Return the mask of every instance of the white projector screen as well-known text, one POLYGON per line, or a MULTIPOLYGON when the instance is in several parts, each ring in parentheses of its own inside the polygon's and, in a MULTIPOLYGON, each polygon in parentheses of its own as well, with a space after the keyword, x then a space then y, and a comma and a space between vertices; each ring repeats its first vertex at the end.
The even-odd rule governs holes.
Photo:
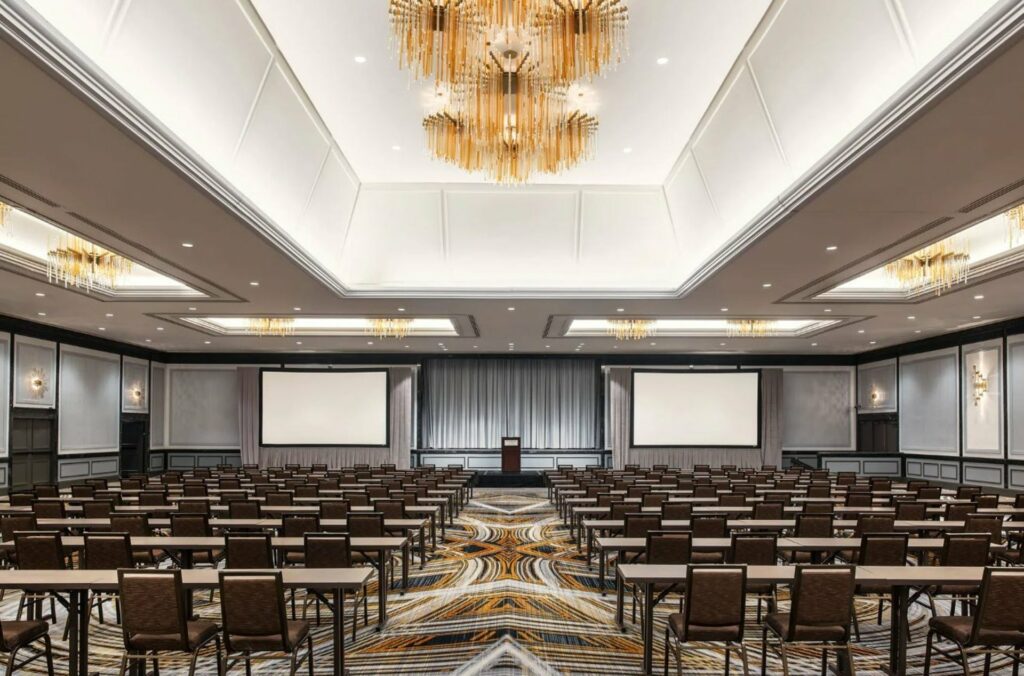
POLYGON ((388 392, 388 372, 384 370, 261 370, 261 446, 388 446, 389 399, 388 392))
POLYGON ((760 447, 760 371, 729 371, 707 372, 683 371, 651 371, 635 370, 632 376, 632 446, 640 447, 760 447))

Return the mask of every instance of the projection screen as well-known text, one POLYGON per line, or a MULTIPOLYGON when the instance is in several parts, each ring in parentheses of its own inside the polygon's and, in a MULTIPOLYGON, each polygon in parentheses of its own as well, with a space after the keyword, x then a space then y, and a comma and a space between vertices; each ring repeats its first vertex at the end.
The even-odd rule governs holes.
POLYGON ((388 445, 389 391, 388 373, 387 369, 331 370, 266 369, 261 371, 260 396, 261 446, 337 446, 384 447, 388 445))
POLYGON ((755 448, 760 446, 760 371, 656 371, 634 370, 632 384, 632 447, 746 447, 755 448))

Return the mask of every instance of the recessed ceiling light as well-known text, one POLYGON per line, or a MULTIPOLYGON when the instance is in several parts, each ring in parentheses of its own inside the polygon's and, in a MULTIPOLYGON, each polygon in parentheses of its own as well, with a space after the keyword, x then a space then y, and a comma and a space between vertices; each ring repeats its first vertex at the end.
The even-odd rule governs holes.
POLYGON ((722 342, 721 344, 720 342, 720 346, 726 346, 726 343, 722 342))
POLYGON ((208 344, 207 345, 211 344, 211 341, 207 340, 204 340, 204 344, 208 344))
POLYGON ((623 148, 623 153, 625 154, 629 154, 631 153, 633 149, 630 147, 627 147, 623 148))
POLYGON ((42 292, 36 292, 35 295, 37 297, 45 297, 46 294, 42 292))
POLYGON ((404 346, 405 349, 409 349, 410 347, 411 346, 407 344, 405 345, 404 346))
POLYGON ((811 345, 813 347, 819 346, 817 342, 812 342, 811 345))
POLYGON ((293 311, 297 312, 301 312, 302 310, 302 308, 300 307, 293 307, 293 311))
POLYGON ((367 345, 372 345, 375 343, 372 341, 367 341, 367 345))
POLYGON ((863 329, 861 329, 856 332, 859 334, 864 334, 865 332, 865 330, 863 329))
POLYGON ((157 327, 156 330, 159 331, 164 331, 164 327, 157 327))
POLYGON ((666 65, 669 61, 668 57, 659 57, 655 62, 659 65, 666 65))
POLYGON ((110 318, 114 317, 114 314, 112 313, 107 313, 104 315, 108 318, 110 318))
POLYGON ((45 317, 46 315, 46 313, 44 312, 38 312, 37 315, 41 317, 45 317))
POLYGON ((188 242, 186 241, 187 242, 182 242, 181 245, 184 248, 193 248, 194 244, 192 242, 188 242))
POLYGON ((917 316, 911 315, 906 317, 908 318, 906 319, 911 320, 915 320, 917 316))
POLYGON ((296 345, 301 345, 304 343, 301 341, 296 341, 296 345))
POLYGON ((404 312, 406 311, 404 307, 400 307, 396 309, 398 310, 396 311, 400 312, 404 312))
POLYGON ((915 330, 914 333, 917 334, 921 333, 921 330, 919 329, 917 330, 915 330))
POLYGON ((391 148, 394 151, 399 151, 401 150, 401 146, 399 145, 392 145, 391 148))
POLYGON ((656 345, 656 342, 650 342, 651 347, 656 345))
POLYGON ((763 283, 762 286, 764 288, 770 288, 772 287, 772 283, 763 283))
POLYGON ((98 330, 100 331, 104 331, 107 329, 104 327, 98 327, 98 330))
POLYGON ((515 311, 516 308, 511 306, 507 308, 509 312, 510 311, 515 311))
POLYGON ((614 349, 618 349, 618 345, 614 345, 613 348, 614 349))
POLYGON ((473 345, 474 350, 475 349, 478 349, 478 345, 473 345))
POLYGON ((257 287, 261 284, 260 283, 259 281, 250 281, 249 284, 250 286, 257 287))
POLYGON ((191 311, 195 311, 198 309, 195 307, 189 307, 188 310, 191 311))
POLYGON ((826 308, 825 307, 824 312, 829 313, 833 312, 831 308, 826 308))
POLYGON ((719 309, 723 312, 728 312, 729 309, 727 307, 723 307, 719 309))
POLYGON ((979 295, 975 295, 974 298, 976 300, 983 300, 985 296, 982 294, 977 294, 979 295))
POLYGON ((830 245, 826 247, 826 251, 829 252, 833 252, 837 250, 839 248, 835 245, 830 245))
POLYGON ((145 339, 145 342, 150 343, 152 342, 151 339, 147 339, 149 338, 145 339))
POLYGON ((624 312, 624 308, 616 308, 616 312, 624 312))
POLYGON ((873 341, 869 341, 869 344, 873 345, 877 343, 877 341, 871 340, 873 341))
POLYGON ((359 55, 358 55, 354 57, 354 61, 359 64, 367 63, 366 62, 367 60, 365 56, 359 55))
POLYGON ((972 317, 972 319, 977 320, 981 319, 981 317, 980 315, 976 315, 972 317))

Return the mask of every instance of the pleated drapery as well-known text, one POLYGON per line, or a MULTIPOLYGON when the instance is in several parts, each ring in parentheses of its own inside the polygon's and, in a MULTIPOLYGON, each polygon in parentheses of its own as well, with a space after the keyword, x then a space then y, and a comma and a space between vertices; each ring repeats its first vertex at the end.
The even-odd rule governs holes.
POLYGON ((637 464, 648 467, 657 464, 666 464, 672 467, 684 469, 692 468, 696 464, 707 464, 711 465, 734 464, 740 467, 758 467, 763 464, 781 466, 782 444, 781 410, 782 396, 782 369, 762 369, 761 396, 761 447, 757 449, 732 448, 634 448, 630 447, 631 431, 631 367, 613 367, 608 370, 609 384, 609 400, 608 405, 610 438, 614 468, 621 468, 628 464, 637 464))
POLYGON ((524 448, 541 449, 593 449, 598 443, 597 365, 592 359, 431 359, 424 362, 423 373, 424 384, 421 447, 431 449, 498 449, 502 436, 520 436, 524 448))
POLYGON ((390 367, 390 415, 389 426, 390 446, 386 448, 372 447, 259 447, 259 368, 239 368, 240 397, 241 453, 242 463, 257 463, 261 466, 282 466, 287 463, 298 463, 306 466, 321 462, 332 468, 346 467, 358 463, 378 464, 391 463, 400 468, 409 468, 413 428, 413 390, 414 376, 412 367, 390 367))

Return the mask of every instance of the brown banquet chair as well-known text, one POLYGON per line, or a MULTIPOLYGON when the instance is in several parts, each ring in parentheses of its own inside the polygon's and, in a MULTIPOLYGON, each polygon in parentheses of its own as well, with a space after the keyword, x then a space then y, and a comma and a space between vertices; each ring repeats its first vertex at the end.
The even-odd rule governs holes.
POLYGON ((725 675, 730 674, 730 659, 733 648, 739 652, 744 676, 749 673, 747 653, 743 640, 745 617, 745 594, 747 571, 746 566, 726 565, 689 565, 687 569, 685 599, 684 607, 681 613, 673 613, 668 618, 665 633, 665 673, 668 673, 668 653, 671 646, 675 657, 677 675, 682 676, 682 644, 692 641, 703 643, 713 642, 725 644, 725 675))
MULTIPOLYGON (((352 566, 352 555, 349 536, 343 533, 307 533, 304 538, 305 568, 347 568, 352 566)), ((352 619, 352 636, 354 641, 357 637, 357 621, 359 605, 362 599, 364 625, 368 625, 369 617, 366 590, 362 588, 355 592, 352 619)), ((309 603, 316 602, 316 624, 320 626, 320 603, 325 603, 333 612, 337 612, 332 602, 327 599, 318 590, 307 594, 303 608, 303 619, 306 619, 309 603)))

